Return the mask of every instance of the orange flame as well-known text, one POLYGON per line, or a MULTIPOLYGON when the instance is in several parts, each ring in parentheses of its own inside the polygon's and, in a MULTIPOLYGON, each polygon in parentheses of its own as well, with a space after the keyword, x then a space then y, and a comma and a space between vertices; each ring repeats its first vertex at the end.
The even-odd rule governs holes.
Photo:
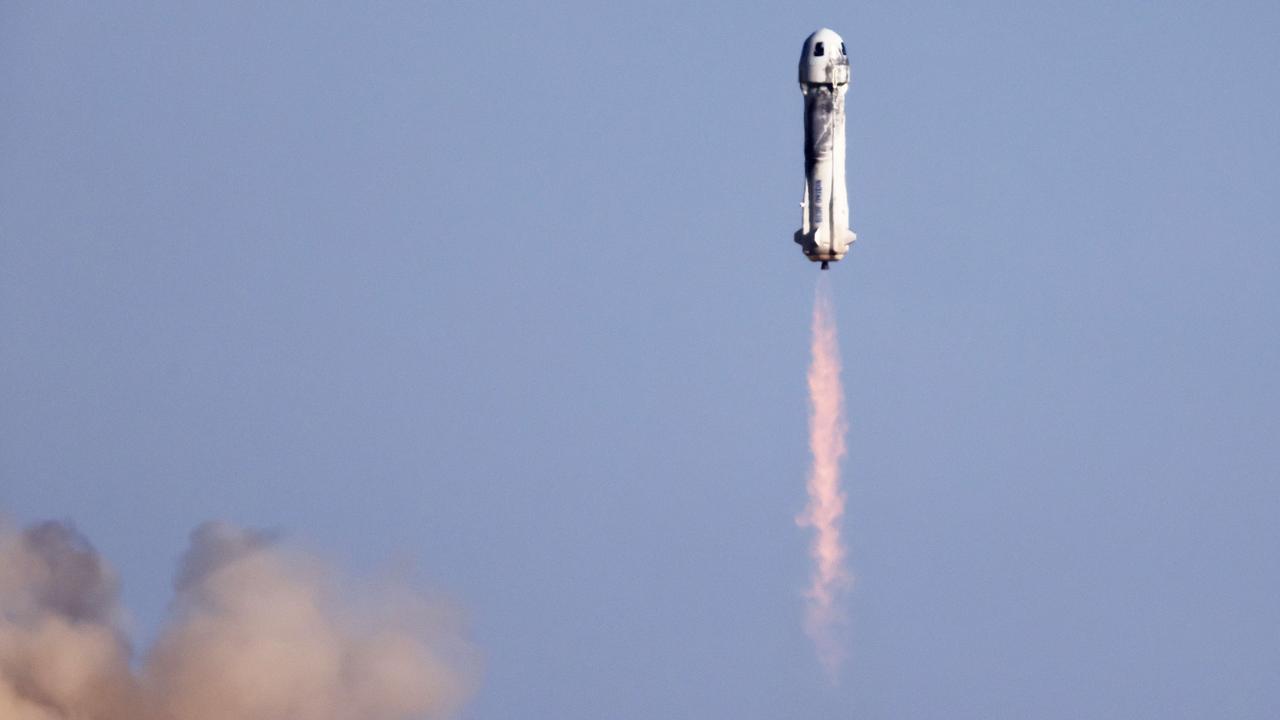
POLYGON ((852 578, 845 566, 846 551, 840 536, 840 522, 844 511, 845 497, 840 487, 840 463, 846 452, 844 437, 847 427, 844 415, 840 359, 834 313, 826 281, 820 280, 816 291, 812 325, 812 359, 808 374, 811 414, 809 423, 812 464, 807 485, 809 501, 804 513, 797 518, 797 524, 816 529, 810 550, 814 565, 806 599, 805 630, 814 642, 819 658, 832 682, 836 680, 843 657, 843 649, 835 631, 844 619, 840 603, 842 595, 852 585, 852 578))

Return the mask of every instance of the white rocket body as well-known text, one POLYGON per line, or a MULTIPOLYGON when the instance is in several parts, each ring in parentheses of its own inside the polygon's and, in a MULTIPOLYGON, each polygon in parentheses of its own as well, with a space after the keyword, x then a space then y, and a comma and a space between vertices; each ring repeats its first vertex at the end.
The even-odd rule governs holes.
POLYGON ((848 59, 843 41, 835 32, 824 28, 815 32, 806 39, 799 65, 799 82, 804 101, 804 149, 806 182, 802 207, 802 225, 793 237, 810 260, 822 263, 825 270, 828 262, 841 260, 857 236, 850 230, 845 171, 845 98, 850 76, 848 59))

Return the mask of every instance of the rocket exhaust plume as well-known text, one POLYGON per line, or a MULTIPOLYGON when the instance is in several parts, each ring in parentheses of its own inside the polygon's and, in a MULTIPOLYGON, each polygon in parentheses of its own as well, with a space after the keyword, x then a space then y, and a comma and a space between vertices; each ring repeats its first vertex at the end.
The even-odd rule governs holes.
POLYGON ((796 519, 799 525, 815 529, 810 551, 813 564, 810 586, 806 592, 805 630, 814 643, 819 658, 832 682, 836 680, 843 657, 843 650, 837 631, 844 619, 841 605, 843 594, 851 586, 852 578, 845 566, 846 551, 840 536, 840 523, 844 510, 845 497, 840 487, 840 463, 846 451, 844 437, 846 429, 837 334, 829 287, 824 275, 818 280, 812 320, 812 358, 808 373, 808 384, 811 413, 809 423, 812 464, 807 482, 808 502, 805 511, 796 519))
POLYGON ((353 604, 334 588, 333 575, 307 556, 286 551, 270 535, 224 523, 207 523, 194 530, 177 577, 170 615, 153 648, 135 664, 121 626, 113 573, 85 539, 67 524, 47 521, 19 531, 0 520, 0 718, 7 720, 424 720, 452 716, 473 690, 476 654, 461 636, 451 609, 403 591, 375 592, 373 603, 353 604))

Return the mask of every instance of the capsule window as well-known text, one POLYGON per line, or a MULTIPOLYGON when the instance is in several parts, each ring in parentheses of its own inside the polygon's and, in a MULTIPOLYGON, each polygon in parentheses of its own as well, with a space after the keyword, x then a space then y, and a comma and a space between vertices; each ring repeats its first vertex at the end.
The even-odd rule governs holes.
POLYGON ((819 57, 824 56, 824 43, 819 42, 814 45, 814 56, 819 57))
POLYGON ((845 46, 846 45, 842 42, 841 41, 840 48, 841 55, 847 55, 845 46))

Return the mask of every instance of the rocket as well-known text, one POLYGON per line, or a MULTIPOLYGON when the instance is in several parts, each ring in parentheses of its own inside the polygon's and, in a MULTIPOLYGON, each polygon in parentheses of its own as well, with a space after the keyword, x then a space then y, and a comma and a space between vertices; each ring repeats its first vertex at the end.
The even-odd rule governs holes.
POLYGON ((793 236, 809 260, 822 263, 821 268, 826 271, 829 262, 841 260, 857 236, 849 229, 849 216, 845 174, 845 98, 850 76, 848 59, 843 39, 832 30, 824 28, 813 33, 805 40, 799 64, 799 81, 804 103, 804 149, 806 182, 803 199, 801 228, 793 236))

